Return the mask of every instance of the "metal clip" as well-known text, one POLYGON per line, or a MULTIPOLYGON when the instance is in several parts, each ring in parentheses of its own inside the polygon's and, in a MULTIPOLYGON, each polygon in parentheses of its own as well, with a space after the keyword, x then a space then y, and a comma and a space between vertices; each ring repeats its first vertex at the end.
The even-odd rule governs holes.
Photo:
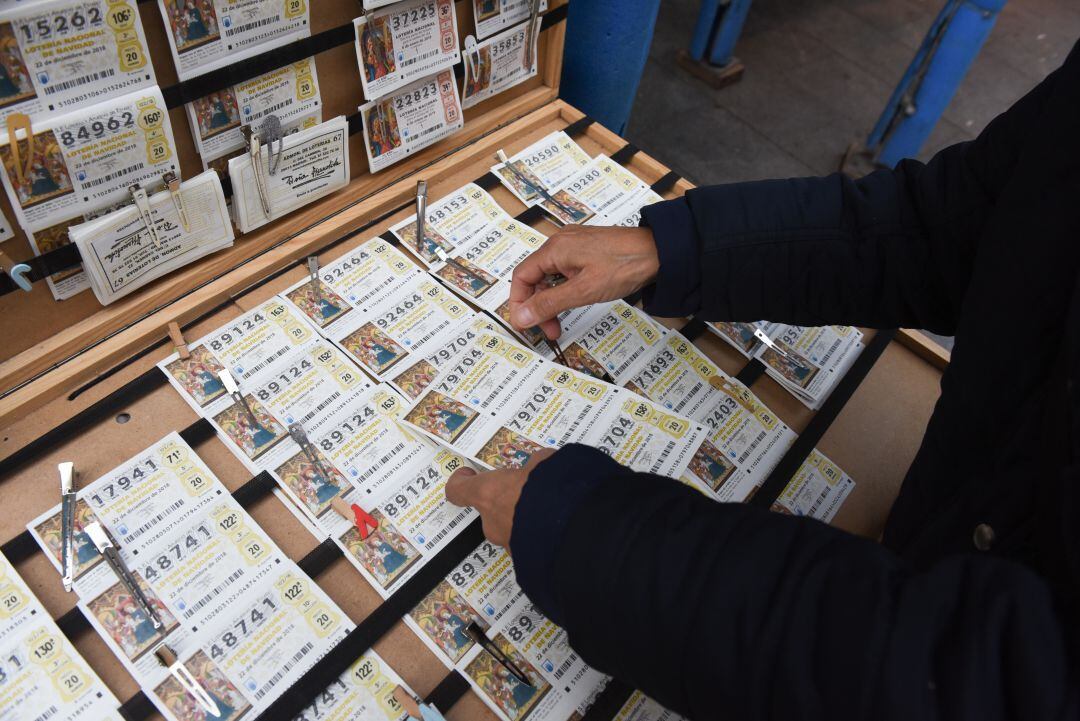
POLYGON ((267 149, 267 169, 269 176, 273 177, 277 174, 283 152, 283 144, 284 132, 280 118, 273 114, 265 116, 259 128, 260 139, 267 149), (277 142, 277 152, 274 151, 274 142, 277 142))
POLYGON ((319 305, 322 300, 319 276, 320 264, 317 255, 313 255, 308 257, 306 261, 310 279, 310 282, 314 296, 315 304, 319 305))
POLYGON ((233 399, 236 404, 240 406, 253 428, 260 428, 261 425, 241 391, 232 375, 227 369, 223 369, 218 375, 226 391, 233 399))
POLYGON ((161 629, 164 624, 139 585, 135 576, 126 565, 100 523, 95 522, 86 525, 83 529, 99 552, 105 559, 121 582, 125 586, 140 609, 152 623, 154 629, 161 629))
POLYGON ((789 354, 769 337, 764 331, 759 328, 754 330, 754 337, 772 350, 783 357, 788 358, 789 354))
POLYGON ((61 548, 62 578, 65 591, 70 592, 72 588, 75 563, 74 556, 74 545, 76 498, 77 489, 73 462, 63 462, 58 465, 62 503, 61 512, 61 548))
POLYGON ((469 35, 465 38, 464 45, 464 56, 469 67, 470 77, 474 80, 479 79, 481 70, 480 66, 481 62, 481 58, 477 41, 473 35, 469 35))
POLYGON ((261 162, 261 147, 259 135, 253 132, 249 124, 241 127, 248 150, 256 186, 263 212, 268 218, 271 213, 271 209, 261 162))
POLYGON ((288 432, 293 440, 301 449, 325 484, 332 484, 332 476, 326 469, 314 446, 310 441, 303 427, 300 423, 293 423, 288 426, 288 432))
POLYGON ((214 718, 221 718, 221 710, 216 701, 202 686, 191 672, 179 661, 179 657, 173 649, 166 644, 162 643, 154 651, 154 655, 162 665, 168 668, 169 672, 185 691, 190 694, 207 713, 214 718))
POLYGON ((490 654, 515 677, 527 686, 532 687, 532 683, 525 674, 494 642, 489 639, 484 631, 476 622, 472 620, 464 630, 474 641, 490 654))
POLYGON ((171 171, 163 174, 163 181, 171 197, 174 208, 176 211, 184 231, 190 233, 190 221, 184 201, 181 186, 181 181, 175 173, 171 171))
POLYGON ((155 223, 153 219, 148 197, 146 191, 137 183, 129 187, 130 194, 139 213, 147 233, 152 243, 155 247, 159 247, 159 240, 155 223))
POLYGON ((571 218, 575 217, 575 211, 554 197, 542 183, 534 175, 531 179, 527 170, 523 170, 516 161, 510 161, 502 149, 496 152, 496 158, 517 177, 520 181, 539 195, 545 200, 558 208, 571 218))
POLYGON ((425 180, 418 180, 416 188, 416 246, 419 253, 423 256, 423 247, 426 234, 427 183, 425 180))
POLYGON ((33 164, 35 144, 35 140, 32 129, 30 117, 23 113, 11 113, 6 120, 9 147, 14 163, 15 176, 19 184, 24 184, 29 177, 33 164), (21 157, 21 153, 18 143, 17 134, 20 129, 25 131, 27 143, 27 155, 24 161, 21 157))
POLYGON ((535 64, 535 52, 534 43, 537 36, 536 31, 536 24, 539 18, 540 0, 531 0, 531 4, 529 24, 527 30, 524 68, 531 73, 535 64))
POLYGON ((7 273, 14 283, 22 290, 28 292, 32 291, 32 285, 29 275, 32 270, 31 266, 27 263, 14 261, 0 249, 0 269, 7 273))

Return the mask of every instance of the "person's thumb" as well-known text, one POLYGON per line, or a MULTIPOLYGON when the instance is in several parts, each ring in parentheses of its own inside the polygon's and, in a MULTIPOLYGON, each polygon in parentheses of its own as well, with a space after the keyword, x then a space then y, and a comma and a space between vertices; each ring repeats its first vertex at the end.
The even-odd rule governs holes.
POLYGON ((511 311, 511 323, 519 329, 527 329, 557 318, 560 313, 590 303, 583 290, 583 283, 580 274, 553 288, 548 288, 538 291, 511 311))
POLYGON ((454 472, 447 481, 445 488, 446 497, 449 502, 460 507, 475 506, 480 496, 481 479, 473 469, 467 467, 463 467, 454 472))

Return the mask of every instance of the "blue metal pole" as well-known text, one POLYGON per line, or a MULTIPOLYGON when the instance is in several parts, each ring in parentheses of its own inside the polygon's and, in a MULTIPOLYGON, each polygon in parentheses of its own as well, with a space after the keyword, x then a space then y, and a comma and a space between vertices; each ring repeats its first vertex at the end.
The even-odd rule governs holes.
POLYGON ((916 155, 951 100, 994 25, 997 17, 1008 0, 948 0, 923 42, 867 141, 867 146, 879 163, 892 167, 902 159, 916 155))
POLYGON ((717 18, 724 3, 723 0, 703 0, 689 50, 691 57, 696 61, 701 62, 709 50, 717 23, 717 18))
POLYGON ((566 101, 584 111, 607 127, 621 134, 625 130, 652 40, 660 0, 588 0, 569 4, 560 94, 566 101))
POLYGON ((735 45, 741 35, 751 4, 751 0, 730 0, 727 4, 723 16, 712 43, 709 60, 710 64, 720 67, 728 65, 733 59, 735 45))

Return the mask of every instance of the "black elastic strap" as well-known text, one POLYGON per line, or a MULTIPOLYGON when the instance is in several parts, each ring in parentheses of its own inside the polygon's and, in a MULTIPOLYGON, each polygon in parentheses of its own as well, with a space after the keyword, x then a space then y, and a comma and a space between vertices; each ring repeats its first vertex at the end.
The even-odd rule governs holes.
POLYGON ((72 639, 91 630, 91 625, 78 606, 72 608, 56 619, 56 623, 58 627, 64 634, 67 638, 72 639))
MULTIPOLYGON (((81 256, 75 244, 66 244, 46 253, 18 262, 27 264, 31 269, 25 276, 32 282, 37 282, 51 275, 77 267, 81 265, 81 256)), ((0 276, 0 296, 20 289, 10 276, 5 273, 0 276)))
POLYGON ((755 506, 769 507, 775 502, 802 464, 813 450, 895 336, 897 330, 880 330, 863 350, 843 378, 839 380, 828 397, 784 456, 748 503, 755 506))
POLYGON ((705 330, 706 327, 703 321, 696 317, 691 317, 689 321, 680 329, 680 333, 685 336, 688 340, 693 341, 697 339, 705 330))
POLYGON ((581 118, 568 125, 563 131, 571 138, 576 138, 584 134, 590 126, 596 122, 594 119, 587 115, 586 115, 581 118))
POLYGON ((312 700, 345 672, 354 662, 395 625, 444 579, 484 538, 481 523, 478 518, 468 526, 388 599, 381 604, 324 657, 317 662, 258 717, 259 721, 268 721, 294 718, 310 704, 312 700))
POLYGON ((121 717, 127 721, 144 721, 158 712, 153 704, 143 691, 138 691, 130 698, 122 704, 119 710, 121 717))
POLYGON ((276 484, 269 472, 263 471, 246 482, 232 493, 235 500, 246 509, 251 507, 255 503, 270 494, 276 488, 276 484))
POLYGON ((627 142, 627 144, 610 156, 611 160, 622 165, 624 165, 630 161, 640 150, 635 144, 627 142))
POLYGON ((612 721, 633 694, 635 690, 631 686, 613 677, 604 689, 596 698, 593 704, 583 716, 581 721, 612 721))
POLYGON ((535 205, 529 207, 521 213, 514 217, 516 221, 529 225, 542 219, 547 217, 543 209, 539 205, 535 205))
POLYGON ((681 175, 672 170, 667 173, 649 187, 658 194, 662 194, 673 188, 678 181, 681 180, 681 175))
POLYGON ((344 557, 343 550, 328 537, 322 541, 299 561, 298 565, 312 578, 316 577, 321 574, 336 561, 344 557))
POLYGON ((445 714, 469 689, 469 683, 466 677, 454 669, 423 699, 425 704, 433 706, 445 714))
POLYGON ((215 436, 216 432, 213 426, 207 418, 200 418, 178 433, 189 446, 197 446, 215 436))
POLYGON ((752 386, 765 372, 765 365, 759 360, 755 358, 748 361, 748 362, 735 377, 741 383, 748 388, 752 386))
POLYGON ((498 186, 501 182, 498 176, 494 173, 490 171, 474 181, 475 184, 487 191, 491 190, 498 186))
POLYGON ((18 564, 34 555, 39 549, 29 530, 25 530, 0 546, 0 552, 12 564, 18 564))

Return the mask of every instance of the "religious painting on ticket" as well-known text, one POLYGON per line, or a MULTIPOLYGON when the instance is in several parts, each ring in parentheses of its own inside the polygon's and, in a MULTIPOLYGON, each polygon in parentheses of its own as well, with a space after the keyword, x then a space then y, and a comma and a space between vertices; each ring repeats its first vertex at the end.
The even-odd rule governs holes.
POLYGON ((733 474, 736 469, 734 465, 728 461, 722 451, 706 440, 702 444, 691 460, 688 469, 691 473, 709 485, 714 491, 719 489, 729 477, 733 474))
POLYGON ((466 52, 465 59, 469 71, 466 75, 466 83, 464 89, 463 97, 468 98, 478 94, 490 86, 492 70, 491 57, 491 44, 486 44, 476 49, 475 54, 466 52))
POLYGON ((478 413, 460 402, 436 392, 432 392, 421 400, 406 416, 405 420, 449 443, 453 443, 470 424, 478 417, 478 413))
POLYGON ((548 200, 541 201, 541 206, 563 224, 581 224, 595 215, 586 205, 562 189, 552 194, 553 198, 558 201, 558 205, 548 200))
POLYGON ((749 353, 758 342, 754 334, 755 326, 749 323, 721 322, 713 322, 714 328, 737 347, 743 350, 744 352, 749 353))
POLYGON ((609 380, 610 377, 601 364, 594 359, 579 343, 575 342, 564 347, 563 351, 569 365, 573 369, 601 380, 609 380))
POLYGON ((369 146, 372 158, 376 158, 385 153, 401 146, 400 132, 397 117, 391 102, 387 101, 377 103, 366 111, 366 121, 369 138, 369 146))
POLYGON ((222 90, 194 100, 192 104, 197 121, 200 138, 206 140, 241 125, 241 117, 235 96, 231 89, 222 90))
POLYGON ((190 350, 189 359, 177 359, 166 365, 166 370, 173 378, 195 401, 201 408, 226 393, 218 374, 225 369, 208 350, 205 345, 199 345, 190 350))
POLYGON ((32 149, 25 138, 15 142, 18 148, 18 163, 10 143, 0 147, 0 157, 22 208, 27 208, 73 192, 73 184, 59 145, 53 131, 48 130, 32 135, 32 149))
POLYGON ((396 61, 392 34, 388 23, 389 15, 380 17, 369 17, 364 23, 359 37, 360 53, 363 63, 363 70, 369 83, 396 72, 396 61))
POLYGON ((421 360, 392 380, 410 399, 417 399, 434 380, 438 372, 436 368, 426 360, 421 360))
POLYGON ((349 311, 350 305, 321 280, 318 280, 319 290, 318 295, 310 282, 300 286, 287 293, 287 297, 311 319, 318 327, 323 328, 349 311))
POLYGON ((0 23, 0 108, 21 102, 36 96, 32 81, 21 53, 11 22, 0 23))
POLYGON ((407 350, 381 331, 374 323, 367 322, 341 341, 342 346, 361 362, 365 366, 380 375, 395 365, 408 355, 407 350))
MULTIPOLYGON (((84 221, 81 216, 57 224, 33 233, 33 239, 39 253, 43 255, 71 243, 67 230, 73 225, 79 224, 84 221)), ((53 274, 49 276, 52 281, 57 282, 83 272, 82 265, 75 268, 53 274)))
POLYGON ((350 488, 349 483, 323 455, 317 448, 313 450, 326 474, 319 471, 304 452, 298 452, 274 471, 285 486, 290 489, 295 497, 299 499, 313 516, 319 517, 329 509, 331 500, 350 488))
POLYGON ((455 258, 456 263, 449 263, 437 271, 436 275, 468 296, 474 298, 479 298, 497 282, 496 278, 463 258, 455 258))
POLYGON ((498 16, 501 12, 501 4, 500 0, 474 0, 474 8, 475 18, 477 22, 483 21, 498 16))
MULTIPOLYGON (((99 522, 89 505, 83 499, 77 499, 74 520, 74 549, 75 565, 73 576, 76 580, 84 573, 98 564, 103 559, 84 529, 89 524, 99 522)), ((37 526, 35 530, 45 546, 57 561, 62 564, 61 514, 58 512, 37 526)))
POLYGON ((497 661, 490 653, 483 651, 466 666, 465 673, 473 679, 487 697, 508 717, 514 721, 520 721, 528 716, 530 712, 550 689, 550 685, 536 670, 512 645, 500 632, 492 640, 500 650, 508 656, 530 681, 531 686, 520 681, 503 665, 497 661))
POLYGON ((217 705, 219 713, 216 717, 210 716, 197 700, 171 675, 154 690, 156 694, 166 708, 180 721, 235 721, 245 716, 251 707, 247 700, 203 651, 199 650, 183 664, 217 705))
POLYGON ((783 350, 783 354, 772 348, 766 348, 761 355, 761 359, 770 367, 779 373, 783 378, 800 387, 806 388, 820 369, 803 356, 779 341, 773 341, 783 350))
POLYGON ((417 253, 430 265, 438 261, 437 249, 441 249, 448 253, 454 251, 454 246, 441 234, 432 227, 430 223, 425 225, 424 234, 424 244, 418 248, 416 240, 416 223, 409 223, 394 230, 408 249, 417 253))
POLYGON ((456 664, 475 643, 466 631, 466 627, 473 621, 486 631, 488 623, 474 611, 471 605, 453 589, 449 583, 444 580, 410 612, 410 616, 430 639, 456 664))
POLYGON ((545 187, 539 177, 522 162, 518 162, 514 164, 518 172, 516 173, 506 165, 502 165, 495 171, 505 183, 511 186, 519 197, 531 200, 537 196, 536 188, 545 187))
MULTIPOLYGON (((525 341, 533 347, 537 346, 544 341, 545 337, 544 332, 537 326, 522 330, 515 331, 523 337, 525 341)), ((509 300, 497 308, 496 313, 509 327, 513 328, 510 317, 509 300)))
POLYGON ((527 464, 534 454, 544 449, 543 446, 505 427, 501 427, 487 443, 481 448, 476 457, 480 461, 494 468, 505 469, 521 469, 527 464))
POLYGON ((87 603, 88 608, 96 620, 128 658, 135 659, 153 647, 179 625, 177 621, 162 602, 142 579, 138 573, 134 573, 137 583, 163 622, 162 628, 155 629, 151 618, 146 615, 123 583, 118 582, 96 598, 87 603))
POLYGON ((378 523, 378 528, 370 532, 368 539, 361 539, 357 527, 351 526, 340 538, 341 542, 360 563, 379 583, 383 588, 387 588, 410 567, 420 559, 420 555, 416 548, 386 520, 380 510, 372 510, 370 514, 378 523))
POLYGON ((212 0, 162 0, 170 28, 173 34, 178 55, 219 39, 220 35, 217 16, 212 0))
POLYGON ((275 445, 287 435, 285 430, 251 394, 244 397, 255 419, 250 419, 244 408, 238 403, 234 403, 214 417, 215 421, 232 441, 253 461, 275 445))

